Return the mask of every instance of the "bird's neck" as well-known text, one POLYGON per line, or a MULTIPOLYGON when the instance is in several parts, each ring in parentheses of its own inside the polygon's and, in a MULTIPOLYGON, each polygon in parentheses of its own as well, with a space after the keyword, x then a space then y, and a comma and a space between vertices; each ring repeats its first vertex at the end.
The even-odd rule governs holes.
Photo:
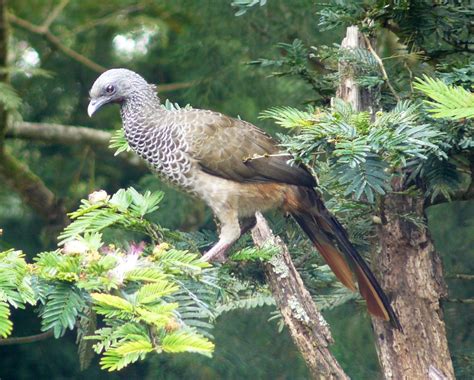
POLYGON ((161 114, 166 112, 166 109, 162 106, 156 93, 150 89, 150 92, 138 92, 132 95, 121 104, 121 116, 125 132, 128 139, 137 133, 138 133, 153 126, 153 120, 159 120, 161 114))

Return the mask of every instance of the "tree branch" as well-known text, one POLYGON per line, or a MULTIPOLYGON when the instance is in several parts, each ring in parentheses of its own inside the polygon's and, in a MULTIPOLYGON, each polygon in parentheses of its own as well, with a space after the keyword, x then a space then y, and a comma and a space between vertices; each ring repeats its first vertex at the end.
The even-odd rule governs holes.
POLYGON ((158 91, 159 93, 176 91, 177 90, 193 87, 195 85, 201 81, 193 80, 195 81, 180 82, 163 84, 159 84, 157 85, 158 91))
POLYGON ((382 60, 373 48, 369 38, 366 35, 362 33, 362 35, 366 44, 368 50, 370 51, 374 58, 377 62, 382 73, 382 76, 387 85, 395 98, 398 102, 400 101, 400 97, 399 96, 392 85, 386 72, 385 67, 382 60))
POLYGON ((445 300, 448 302, 455 303, 471 304, 474 304, 474 298, 461 299, 455 298, 449 298, 445 300))
POLYGON ((349 379, 329 349, 329 345, 334 343, 327 323, 317 309, 311 296, 305 287, 301 278, 294 266, 287 247, 279 238, 274 236, 262 214, 258 212, 256 214, 257 222, 252 231, 252 235, 255 245, 261 248, 270 244, 279 248, 279 253, 264 265, 266 278, 277 305, 289 330, 293 340, 304 358, 313 378, 318 379, 349 379))
POLYGON ((64 207, 58 200, 50 189, 47 188, 43 181, 30 170, 27 165, 22 163, 5 151, 0 156, 0 175, 6 184, 18 193, 25 202, 41 216, 48 221, 49 225, 61 228, 68 224, 68 220, 64 207))
POLYGON ((7 130, 7 137, 13 137, 34 140, 47 141, 52 143, 71 144, 87 144, 95 146, 107 146, 111 137, 111 133, 103 130, 96 130, 91 128, 76 126, 68 126, 59 124, 24 122, 15 122, 8 125, 7 130))
POLYGON ((53 336, 53 330, 49 330, 49 331, 42 333, 34 335, 22 337, 15 337, 4 339, 0 339, 0 346, 5 346, 10 345, 21 344, 32 343, 40 341, 45 340, 53 336))
MULTIPOLYGON (((49 30, 50 25, 57 17, 70 0, 63 0, 53 12, 52 15, 55 17, 50 17, 40 26, 33 24, 28 21, 18 17, 11 13, 7 13, 7 18, 11 23, 24 29, 32 33, 43 36, 48 42, 64 54, 69 57, 96 72, 101 73, 107 70, 107 68, 95 62, 87 57, 68 47, 62 43, 60 39, 49 30)), ((194 86, 199 81, 190 81, 186 82, 181 82, 158 85, 158 92, 170 92, 194 86)))
POLYGON ((63 10, 68 4, 70 0, 62 0, 53 10, 46 19, 41 26, 43 29, 48 30, 51 25, 59 16, 63 10))
POLYGON ((99 25, 104 25, 112 21, 116 21, 118 17, 124 17, 136 12, 141 11, 146 7, 142 4, 143 5, 134 5, 120 9, 112 13, 108 12, 105 16, 94 19, 87 22, 79 25, 75 27, 70 31, 66 32, 72 35, 80 33, 91 29, 99 25))
POLYGON ((58 37, 51 33, 48 27, 34 25, 28 21, 23 19, 16 16, 9 12, 7 15, 10 22, 32 33, 40 35, 44 37, 48 42, 59 50, 64 54, 94 71, 100 73, 106 71, 105 67, 93 61, 85 56, 66 46, 62 43, 58 37))
MULTIPOLYGON (((34 141, 42 141, 48 143, 67 144, 74 145, 81 144, 94 146, 112 152, 108 147, 111 136, 111 132, 78 126, 70 126, 57 124, 24 122, 15 122, 10 124, 7 128, 6 136, 12 138, 17 138, 26 139, 34 141)), ((145 168, 146 164, 136 154, 123 152, 119 157, 131 165, 136 167, 145 168)))
POLYGON ((448 275, 447 278, 454 279, 465 280, 470 281, 474 280, 474 275, 468 274, 451 274, 453 275, 448 275))

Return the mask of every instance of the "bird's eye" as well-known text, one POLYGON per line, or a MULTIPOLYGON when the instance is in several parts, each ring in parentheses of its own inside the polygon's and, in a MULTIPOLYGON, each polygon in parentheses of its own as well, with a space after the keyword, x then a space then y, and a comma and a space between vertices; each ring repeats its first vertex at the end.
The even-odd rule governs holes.
POLYGON ((112 85, 108 85, 106 88, 106 92, 109 94, 113 93, 115 91, 115 87, 112 85))

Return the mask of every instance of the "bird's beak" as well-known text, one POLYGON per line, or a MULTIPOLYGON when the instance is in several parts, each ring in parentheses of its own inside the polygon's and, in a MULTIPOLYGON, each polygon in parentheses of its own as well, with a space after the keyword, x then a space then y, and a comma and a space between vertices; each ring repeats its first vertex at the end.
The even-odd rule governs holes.
POLYGON ((87 110, 89 117, 92 117, 93 114, 105 104, 109 101, 108 100, 107 98, 104 98, 100 97, 102 98, 92 99, 90 102, 87 110))

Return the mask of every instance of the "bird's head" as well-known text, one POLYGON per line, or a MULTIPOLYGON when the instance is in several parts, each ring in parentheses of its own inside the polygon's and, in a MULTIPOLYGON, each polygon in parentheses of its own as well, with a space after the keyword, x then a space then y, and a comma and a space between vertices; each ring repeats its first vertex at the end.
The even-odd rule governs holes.
POLYGON ((136 94, 140 94, 149 91, 151 86, 138 74, 128 69, 118 68, 120 69, 110 69, 99 76, 94 83, 90 91, 90 101, 88 107, 88 114, 90 117, 103 106, 107 104, 117 103, 121 104, 131 98, 136 94))

